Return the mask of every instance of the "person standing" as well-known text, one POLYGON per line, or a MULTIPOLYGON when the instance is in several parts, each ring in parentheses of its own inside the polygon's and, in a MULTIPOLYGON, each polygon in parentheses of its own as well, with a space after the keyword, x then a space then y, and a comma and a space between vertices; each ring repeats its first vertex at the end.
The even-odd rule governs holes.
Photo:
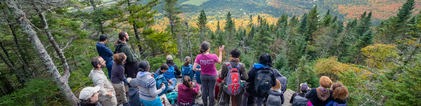
POLYGON ((334 91, 327 89, 331 87, 332 83, 331 79, 330 78, 326 76, 322 76, 319 81, 320 86, 316 88, 309 89, 305 96, 307 98, 309 98, 310 102, 315 106, 324 106, 331 101, 333 101, 334 100, 332 96, 333 92, 334 91))
POLYGON ((127 33, 128 32, 122 31, 118 34, 119 39, 116 43, 116 48, 114 52, 115 54, 118 53, 124 53, 127 57, 126 63, 124 64, 125 70, 125 74, 127 74, 127 77, 136 78, 136 74, 139 72, 138 69, 138 65, 137 58, 138 58, 133 50, 127 45, 127 41, 129 41, 129 37, 127 33))
POLYGON ((112 79, 111 78, 111 76, 112 66, 114 62, 113 61, 113 53, 108 47, 107 48, 105 44, 107 41, 107 35, 103 34, 99 36, 99 42, 97 42, 96 47, 97 51, 100 57, 101 56, 106 62, 106 67, 108 71, 108 78, 112 79))
POLYGON ((201 75, 200 76, 202 84, 202 99, 205 106, 214 106, 215 88, 214 90, 217 79, 217 71, 215 65, 215 63, 221 64, 222 62, 222 53, 224 49, 224 45, 221 46, 223 47, 219 47, 219 57, 215 54, 210 54, 209 51, 210 47, 210 43, 206 41, 205 41, 201 44, 200 49, 200 53, 202 54, 197 55, 193 66, 193 70, 196 71, 201 71, 201 75), (200 64, 201 68, 202 69, 197 69, 198 64, 199 66, 200 64), (209 98, 209 105, 208 104, 208 96, 209 98))
POLYGON ((116 100, 114 88, 111 83, 110 83, 102 70, 102 68, 106 67, 105 63, 107 63, 99 56, 95 57, 91 60, 91 63, 94 68, 95 69, 92 69, 89 75, 89 76, 92 80, 95 86, 99 86, 100 87, 99 94, 99 99, 104 106, 116 106, 117 104, 117 100, 116 100))
MULTIPOLYGON (((246 68, 244 64, 240 62, 239 57, 241 56, 241 52, 237 49, 233 49, 230 53, 231 60, 230 58, 229 62, 223 64, 222 67, 220 77, 218 78, 224 80, 221 83, 222 86, 220 86, 219 90, 223 90, 224 85, 225 87, 230 86, 226 84, 228 80, 239 80, 237 79, 227 75, 232 75, 234 74, 230 74, 230 69, 233 69, 240 68, 236 70, 240 73, 237 74, 240 75, 241 80, 247 80, 248 78, 247 71, 246 73, 246 68)), ((230 98, 231 98, 232 104, 232 106, 236 106, 241 104, 242 95, 244 92, 244 86, 238 88, 242 88, 237 90, 240 92, 240 93, 236 95, 229 95, 227 92, 229 91, 224 91, 219 94, 221 99, 220 98, 219 104, 223 106, 229 106, 230 102, 230 98)), ((242 85, 241 81, 240 82, 242 85)))
POLYGON ((112 70, 112 75, 111 80, 112 84, 116 91, 120 94, 120 98, 119 99, 123 101, 124 106, 127 105, 128 102, 126 96, 126 91, 123 80, 125 80, 124 73, 124 69, 125 69, 123 65, 127 57, 126 56, 124 53, 117 53, 119 54, 114 54, 114 62, 112 70))

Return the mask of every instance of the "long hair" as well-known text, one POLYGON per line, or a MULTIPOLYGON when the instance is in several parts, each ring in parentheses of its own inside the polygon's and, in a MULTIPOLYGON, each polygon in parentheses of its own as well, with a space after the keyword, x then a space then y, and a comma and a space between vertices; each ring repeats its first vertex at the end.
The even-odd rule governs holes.
POLYGON ((206 41, 205 40, 202 44, 201 42, 200 51, 201 55, 202 54, 206 52, 210 47, 210 43, 206 41))
POLYGON ((186 57, 185 60, 184 64, 182 65, 184 66, 188 66, 190 63, 190 59, 191 61, 190 57, 186 57))
POLYGON ((337 82, 333 84, 332 87, 333 92, 332 97, 333 95, 334 99, 338 99, 345 100, 348 96, 348 90, 342 83, 338 82, 337 82))
POLYGON ((122 65, 123 64, 126 57, 124 53, 118 53, 113 55, 114 59, 114 62, 119 65, 122 65))
POLYGON ((184 76, 183 85, 187 86, 187 87, 192 89, 193 88, 191 82, 191 78, 188 76, 184 76))

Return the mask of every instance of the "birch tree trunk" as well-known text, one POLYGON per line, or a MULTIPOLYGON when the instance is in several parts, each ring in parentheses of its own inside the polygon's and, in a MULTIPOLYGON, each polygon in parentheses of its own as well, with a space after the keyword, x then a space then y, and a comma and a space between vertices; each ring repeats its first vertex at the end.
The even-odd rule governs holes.
MULTIPOLYGON (((35 51, 38 57, 43 63, 45 67, 47 72, 50 73, 51 78, 60 89, 61 92, 65 97, 71 104, 72 106, 76 106, 78 101, 76 97, 73 93, 68 84, 68 79, 70 75, 69 70, 64 70, 64 74, 62 77, 57 68, 54 64, 50 56, 46 50, 38 37, 37 33, 36 33, 31 25, 30 21, 27 18, 24 12, 20 9, 18 7, 16 3, 18 1, 14 0, 5 0, 7 1, 3 1, 6 5, 11 11, 12 15, 15 17, 17 22, 21 28, 22 32, 26 34, 30 40, 31 41, 31 45, 35 48, 35 51)), ((64 64, 62 65, 66 65, 68 64, 64 64)))
POLYGON ((194 59, 192 55, 191 44, 191 40, 190 39, 191 35, 189 31, 189 27, 188 23, 186 23, 187 27, 188 37, 189 49, 189 53, 191 60, 190 58, 191 63, 195 61, 192 59, 194 59))

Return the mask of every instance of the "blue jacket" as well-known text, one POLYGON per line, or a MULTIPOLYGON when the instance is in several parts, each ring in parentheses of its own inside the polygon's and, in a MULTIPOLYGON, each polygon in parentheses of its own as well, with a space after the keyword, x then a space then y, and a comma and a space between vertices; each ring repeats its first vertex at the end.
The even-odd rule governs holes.
POLYGON ((96 48, 99 55, 100 56, 104 59, 104 62, 105 60, 107 65, 108 63, 113 61, 113 53, 109 48, 105 46, 106 45, 98 42, 97 43, 96 48))

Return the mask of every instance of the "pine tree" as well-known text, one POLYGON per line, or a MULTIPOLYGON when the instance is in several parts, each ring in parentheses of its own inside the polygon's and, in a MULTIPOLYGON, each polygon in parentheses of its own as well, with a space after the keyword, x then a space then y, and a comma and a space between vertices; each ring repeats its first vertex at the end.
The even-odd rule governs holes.
POLYGON ((272 43, 273 40, 271 36, 270 30, 266 30, 269 29, 266 27, 268 27, 266 23, 267 23, 266 19, 262 19, 262 25, 260 29, 255 35, 253 39, 253 47, 256 51, 256 54, 260 54, 259 55, 263 53, 267 53, 272 54, 272 52, 269 48, 269 47, 272 43))
POLYGON ((295 27, 299 22, 297 21, 299 21, 295 15, 290 19, 289 27, 295 27))
POLYGON ((231 36, 233 34, 235 29, 234 22, 232 19, 231 14, 229 11, 226 17, 226 24, 224 28, 226 32, 228 32, 231 36))
POLYGON ((200 33, 200 42, 203 42, 204 40, 204 33, 206 29, 207 20, 206 15, 203 9, 202 9, 200 14, 198 18, 198 21, 197 26, 199 27, 200 33))
POLYGON ((253 15, 248 16, 250 17, 250 20, 248 26, 249 28, 253 27, 253 15))
POLYGON ((308 32, 308 28, 307 24, 308 26, 307 21, 307 14, 306 13, 302 16, 300 25, 298 31, 298 32, 304 36, 306 36, 306 39, 311 39, 309 37, 311 36, 306 35, 307 30, 308 32))
POLYGON ((173 33, 178 31, 173 31, 176 30, 175 27, 179 26, 180 22, 181 21, 177 21, 181 19, 177 16, 177 15, 181 13, 182 13, 181 8, 182 7, 176 6, 178 1, 179 0, 164 0, 165 4, 166 5, 162 6, 162 10, 166 11, 165 12, 165 16, 169 19, 170 22, 171 32, 173 35, 173 39, 177 38, 176 37, 176 34, 173 33))
POLYGON ((313 35, 313 31, 314 32, 318 29, 319 23, 319 12, 317 10, 317 6, 316 6, 311 10, 310 11, 307 17, 308 31, 306 35, 307 36, 309 36, 306 39, 306 41, 310 41, 312 40, 311 36, 313 35))
POLYGON ((322 26, 326 27, 329 26, 332 20, 332 16, 330 14, 330 9, 329 9, 324 18, 322 24, 322 26))

